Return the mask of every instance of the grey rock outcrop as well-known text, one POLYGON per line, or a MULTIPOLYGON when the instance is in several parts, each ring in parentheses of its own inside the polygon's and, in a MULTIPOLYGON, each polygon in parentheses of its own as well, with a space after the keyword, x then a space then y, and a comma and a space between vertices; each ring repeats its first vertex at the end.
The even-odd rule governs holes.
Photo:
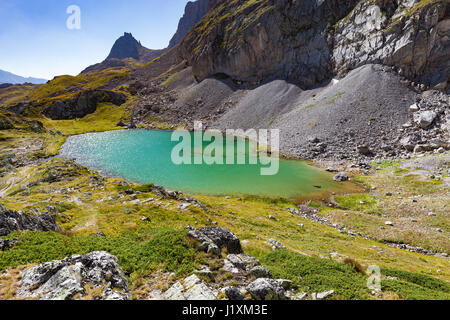
POLYGON ((270 279, 266 278, 260 278, 251 283, 247 286, 247 290, 251 295, 253 299, 258 300, 287 300, 284 289, 277 280, 270 279))
POLYGON ((269 269, 263 266, 256 266, 251 269, 249 273, 250 273, 250 275, 256 278, 272 278, 272 275, 269 269))
POLYGON ((224 261, 224 265, 223 270, 232 273, 239 273, 243 271, 248 272, 255 267, 260 266, 260 262, 255 257, 245 254, 229 254, 224 261))
POLYGON ((187 236, 195 240, 199 243, 198 250, 213 253, 217 255, 221 255, 221 249, 226 248, 228 253, 235 254, 239 254, 243 252, 240 241, 232 232, 227 229, 220 227, 207 227, 194 230, 188 232, 187 236))
POLYGON ((450 62, 449 58, 450 48, 449 34, 450 30, 449 7, 448 1, 431 1, 409 0, 395 1, 378 0, 374 1, 360 1, 347 17, 338 22, 335 27, 333 59, 338 72, 343 72, 368 63, 379 63, 397 67, 400 74, 431 87, 438 86, 446 87, 449 75, 450 62))
POLYGON ((16 231, 28 230, 39 231, 56 231, 61 230, 59 226, 55 221, 56 216, 46 214, 38 216, 33 216, 23 213, 9 210, 0 204, 0 236, 4 236, 16 231))
POLYGON ((201 280, 195 275, 192 275, 181 282, 177 282, 173 285, 162 295, 165 300, 217 300, 217 293, 210 288, 201 280))
POLYGON ((170 41, 169 48, 173 47, 180 43, 189 31, 204 17, 207 12, 210 0, 199 0, 195 1, 190 1, 186 4, 184 16, 180 20, 177 30, 175 34, 170 41))
POLYGON ((222 290, 225 294, 229 300, 236 301, 240 301, 245 299, 241 292, 238 288, 231 286, 229 287, 227 287, 222 290))
POLYGON ((46 109, 44 110, 44 114, 53 120, 67 120, 71 119, 82 118, 87 115, 95 112, 99 103, 111 103, 117 106, 119 106, 126 102, 126 96, 123 94, 105 90, 88 90, 83 92, 82 92, 75 97, 71 99, 63 101, 58 101, 46 109))
POLYGON ((93 252, 86 255, 77 255, 66 259, 49 262, 41 264, 29 270, 24 273, 17 290, 17 298, 22 299, 61 300, 72 300, 78 297, 84 297, 87 293, 86 288, 89 287, 93 289, 102 289, 101 297, 96 298, 103 300, 130 300, 131 296, 128 285, 128 282, 118 262, 117 258, 105 252, 93 252))

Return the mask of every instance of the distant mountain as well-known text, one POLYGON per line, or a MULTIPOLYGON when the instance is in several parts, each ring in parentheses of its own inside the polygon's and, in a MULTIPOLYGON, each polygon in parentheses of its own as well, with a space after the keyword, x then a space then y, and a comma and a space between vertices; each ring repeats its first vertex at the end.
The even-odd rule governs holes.
POLYGON ((209 3, 210 5, 211 0, 198 0, 194 2, 188 2, 185 8, 185 12, 182 18, 180 19, 177 31, 171 40, 170 39, 169 48, 173 47, 180 43, 186 35, 192 28, 194 26, 205 16, 208 11, 209 3))
POLYGON ((16 75, 12 73, 6 71, 0 70, 0 84, 6 83, 15 84, 21 84, 25 83, 40 84, 46 83, 47 81, 46 79, 42 79, 29 77, 28 78, 16 75))
POLYGON ((145 63, 150 61, 154 59, 160 55, 165 50, 153 50, 146 48, 138 41, 133 37, 131 33, 127 33, 125 32, 123 36, 118 39, 113 46, 109 55, 106 60, 113 59, 121 59, 132 58, 138 61, 145 63))
POLYGON ((140 41, 136 40, 131 33, 126 33, 125 31, 124 35, 117 39, 112 48, 107 58, 102 62, 91 66, 85 69, 82 73, 94 71, 100 71, 108 68, 115 67, 122 67, 127 66, 127 63, 122 60, 130 58, 142 63, 146 63, 149 62, 163 54, 167 49, 154 50, 143 47, 140 41))

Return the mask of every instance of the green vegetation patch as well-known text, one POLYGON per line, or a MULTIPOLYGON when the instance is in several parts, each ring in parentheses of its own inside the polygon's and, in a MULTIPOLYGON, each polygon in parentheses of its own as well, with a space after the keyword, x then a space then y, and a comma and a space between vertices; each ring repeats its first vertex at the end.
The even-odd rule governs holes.
POLYGON ((383 276, 387 276, 388 278, 382 281, 382 291, 391 291, 397 294, 401 299, 416 300, 450 300, 450 284, 441 280, 436 279, 422 274, 390 269, 382 269, 383 276))
POLYGON ((291 280, 303 290, 310 293, 330 290, 334 290, 335 294, 330 298, 335 299, 365 299, 369 298, 369 292, 366 284, 367 278, 359 272, 344 264, 331 260, 307 256, 285 250, 271 252, 260 260, 261 262, 270 269, 275 278, 281 278, 291 280))
POLYGON ((146 241, 142 238, 132 234, 128 234, 117 237, 71 236, 50 232, 28 232, 11 234, 8 238, 18 238, 19 242, 14 249, 4 252, 0 252, 0 271, 22 265, 37 264, 65 258, 77 254, 85 254, 95 251, 105 251, 116 256, 124 271, 129 275, 133 273, 141 275, 146 275, 161 269, 175 273, 180 276, 192 273, 195 269, 196 263, 202 258, 195 250, 188 247, 186 243, 186 232, 169 229, 159 229, 152 232, 150 239, 146 241))
POLYGON ((339 196, 335 196, 335 201, 343 208, 347 210, 358 211, 370 214, 381 214, 382 210, 378 206, 378 201, 373 195, 364 195, 339 196))

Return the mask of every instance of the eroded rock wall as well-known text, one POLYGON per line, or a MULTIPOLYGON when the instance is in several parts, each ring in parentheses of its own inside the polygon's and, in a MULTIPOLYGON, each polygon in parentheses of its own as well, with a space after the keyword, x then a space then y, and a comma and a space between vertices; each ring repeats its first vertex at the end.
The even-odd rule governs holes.
POLYGON ((305 87, 311 87, 338 74, 342 75, 359 66, 370 63, 381 63, 398 68, 400 73, 415 81, 419 81, 426 86, 446 88, 449 71, 449 33, 450 27, 448 0, 408 0, 390 1, 382 0, 370 1, 304 0, 298 1, 288 0, 228 1, 218 0, 198 25, 188 33, 181 44, 181 54, 193 68, 193 72, 199 81, 213 75, 224 74, 238 81, 257 82, 278 78, 294 82, 305 87))

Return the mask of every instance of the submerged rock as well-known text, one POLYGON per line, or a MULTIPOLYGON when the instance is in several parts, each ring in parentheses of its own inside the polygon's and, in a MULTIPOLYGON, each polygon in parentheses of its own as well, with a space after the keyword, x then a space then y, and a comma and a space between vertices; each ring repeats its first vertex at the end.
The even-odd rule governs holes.
POLYGON ((101 300, 131 300, 131 295, 129 289, 128 282, 123 271, 118 263, 117 258, 106 252, 93 252, 86 255, 76 255, 66 259, 43 263, 25 272, 19 283, 17 291, 17 298, 22 299, 37 298, 43 300, 69 300, 76 299, 78 294, 80 298, 90 293, 85 288, 97 289, 101 289, 101 295, 97 297, 92 297, 101 300))

